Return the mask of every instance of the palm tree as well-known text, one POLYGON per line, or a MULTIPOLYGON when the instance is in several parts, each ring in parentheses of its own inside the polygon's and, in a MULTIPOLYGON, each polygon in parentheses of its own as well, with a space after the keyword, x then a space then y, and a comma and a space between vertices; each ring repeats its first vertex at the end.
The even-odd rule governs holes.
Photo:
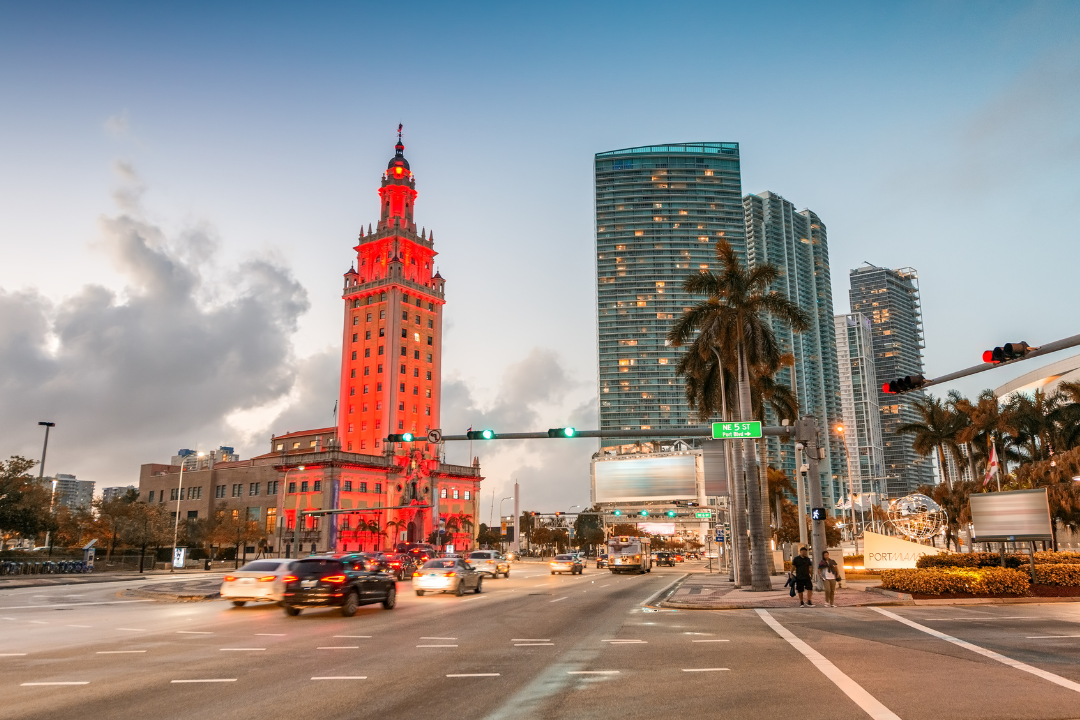
POLYGON ((1002 408, 997 397, 992 390, 987 389, 980 394, 974 404, 965 399, 956 403, 956 407, 969 418, 970 423, 957 434, 958 442, 968 443, 976 460, 981 462, 984 468, 989 461, 992 449, 996 446, 998 458, 1002 465, 1002 474, 1004 474, 1007 459, 1017 459, 1016 452, 1006 456, 1009 440, 1016 435, 1013 415, 1008 408, 1002 408))
POLYGON ((1080 381, 1076 382, 1062 382, 1057 389, 1058 400, 1055 408, 1052 412, 1052 419, 1056 427, 1056 434, 1059 445, 1058 450, 1063 451, 1080 446, 1080 381))
POLYGON ((945 454, 946 449, 956 457, 961 457, 957 438, 962 426, 956 415, 938 398, 930 394, 915 399, 913 406, 921 417, 921 421, 902 425, 895 431, 899 434, 914 435, 913 449, 922 456, 928 456, 936 452, 946 486, 952 488, 952 479, 948 472, 948 465, 945 454))
POLYGON ((401 530, 407 527, 407 523, 401 519, 395 519, 389 520, 385 523, 385 530, 395 529, 392 537, 394 538, 392 545, 396 544, 397 540, 400 536, 401 530))
MULTIPOLYGON (((718 359, 734 350, 739 388, 739 414, 742 421, 752 421, 752 406, 750 385, 750 367, 762 364, 776 366, 783 354, 769 320, 770 316, 788 324, 794 332, 803 332, 811 326, 808 314, 780 293, 768 289, 781 275, 774 265, 764 264, 748 271, 742 266, 735 251, 724 239, 716 244, 716 258, 721 270, 718 274, 705 270, 686 277, 683 288, 686 293, 705 297, 681 316, 668 332, 668 339, 675 348, 687 345, 701 357, 707 357, 706 350, 717 353, 718 359)), ((766 591, 771 589, 766 560, 767 546, 761 510, 761 492, 754 442, 748 439, 744 444, 745 475, 749 533, 751 545, 751 585, 754 590, 766 591)))

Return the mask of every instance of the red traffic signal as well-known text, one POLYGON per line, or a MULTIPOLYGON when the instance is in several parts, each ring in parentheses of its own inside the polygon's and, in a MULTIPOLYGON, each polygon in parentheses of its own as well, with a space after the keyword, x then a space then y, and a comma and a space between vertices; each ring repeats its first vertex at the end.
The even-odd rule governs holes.
POLYGON ((882 391, 888 394, 897 394, 907 392, 921 388, 926 382, 924 376, 920 375, 908 376, 883 384, 882 391))
POLYGON ((982 357, 984 362, 989 363, 1000 363, 1022 358, 1033 349, 1025 342, 1007 343, 1004 345, 984 352, 982 357))

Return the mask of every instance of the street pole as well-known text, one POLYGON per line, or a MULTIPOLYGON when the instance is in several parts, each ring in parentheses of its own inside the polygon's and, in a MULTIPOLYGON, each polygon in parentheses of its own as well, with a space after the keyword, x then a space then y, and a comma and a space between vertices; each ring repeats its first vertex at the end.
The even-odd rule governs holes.
MULTIPOLYGON (((185 465, 187 460, 190 456, 184 456, 181 461, 178 485, 178 489, 176 511, 174 519, 174 537, 172 549, 172 557, 170 560, 170 573, 175 572, 175 563, 178 535, 178 526, 180 515, 180 502, 182 498, 182 482, 185 465)), ((205 454, 201 452, 196 452, 196 461, 205 454)))
MULTIPOLYGON (((823 508, 820 479, 818 469, 820 450, 818 446, 818 431, 816 419, 812 416, 805 416, 800 420, 796 433, 796 448, 801 442, 806 452, 809 467, 807 479, 812 515, 814 510, 823 508)), ((825 589, 821 575, 815 571, 826 549, 825 527, 824 518, 812 518, 811 533, 811 545, 813 553, 814 585, 818 591, 825 589)))
POLYGON ((806 507, 806 501, 804 491, 804 486, 805 472, 803 468, 804 463, 802 443, 797 442, 795 446, 795 452, 797 497, 798 506, 797 517, 799 532, 799 538, 800 546, 806 546, 808 541, 805 521, 806 507))
MULTIPOLYGON (((56 425, 52 422, 42 421, 37 424, 45 427, 45 433, 42 457, 39 468, 39 484, 43 478, 49 433, 50 428, 56 425)), ((55 496, 56 480, 52 480, 52 489, 50 499, 50 519, 54 511, 54 502, 55 496)), ((51 558, 51 526, 47 531, 45 544, 49 549, 49 555, 51 558)))
POLYGON ((520 527, 518 527, 520 515, 520 490, 519 483, 515 480, 514 487, 514 541, 512 546, 512 550, 516 555, 520 554, 520 527))

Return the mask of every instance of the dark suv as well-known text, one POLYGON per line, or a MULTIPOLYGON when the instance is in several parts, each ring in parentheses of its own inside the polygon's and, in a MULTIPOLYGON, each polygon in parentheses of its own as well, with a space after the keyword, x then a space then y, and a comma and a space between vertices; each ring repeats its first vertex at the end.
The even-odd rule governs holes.
POLYGON ((364 558, 360 554, 310 557, 297 561, 290 566, 288 575, 283 578, 285 586, 281 603, 287 615, 298 616, 303 608, 318 607, 340 607, 343 616, 352 617, 360 605, 382 602, 383 608, 392 609, 396 603, 396 583, 394 577, 367 566, 364 558))
POLYGON ((656 553, 656 563, 657 567, 666 565, 669 566, 674 567, 676 562, 674 553, 668 552, 662 552, 664 551, 656 553))

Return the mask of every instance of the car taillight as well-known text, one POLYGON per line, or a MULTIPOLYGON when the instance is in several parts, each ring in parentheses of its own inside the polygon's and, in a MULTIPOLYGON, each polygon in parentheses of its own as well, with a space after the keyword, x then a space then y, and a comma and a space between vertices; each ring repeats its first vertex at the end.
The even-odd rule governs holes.
POLYGON ((322 581, 332 583, 343 583, 346 579, 346 575, 334 575, 330 576, 322 577, 322 581))
POLYGON ((414 572, 413 575, 413 577, 420 577, 422 573, 418 572, 414 572))
POLYGON ((237 580, 236 576, 235 576, 228 575, 224 577, 224 581, 229 582, 237 580))
POLYGON ((259 578, 258 579, 259 582, 273 582, 276 578, 277 577, 273 575, 269 575, 267 576, 263 576, 259 578))
POLYGON ((282 578, 283 582, 287 583, 294 582, 298 579, 297 576, 293 575, 287 575, 282 578))
POLYGON ((452 571, 450 572, 444 573, 444 576, 447 577, 452 577, 456 576, 456 572, 452 571))

